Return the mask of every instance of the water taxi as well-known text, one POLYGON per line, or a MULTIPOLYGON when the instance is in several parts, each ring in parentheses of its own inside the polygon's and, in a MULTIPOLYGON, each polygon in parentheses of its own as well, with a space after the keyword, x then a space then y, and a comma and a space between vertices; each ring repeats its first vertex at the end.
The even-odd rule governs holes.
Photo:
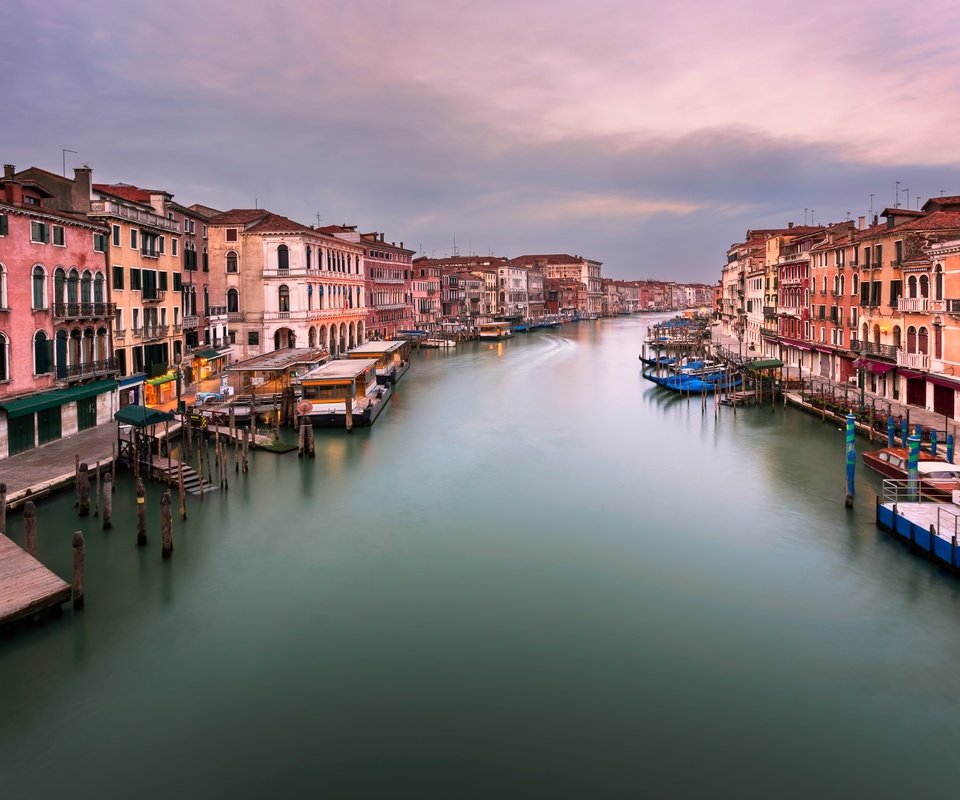
POLYGON ((393 385, 405 374, 410 364, 409 360, 410 344, 407 340, 386 340, 382 341, 371 341, 350 350, 347 354, 348 359, 375 359, 377 363, 376 370, 377 382, 383 385, 393 385))
POLYGON ((303 401, 311 403, 309 415, 314 425, 329 427, 345 427, 348 407, 351 412, 351 425, 356 426, 371 425, 384 408, 392 393, 392 386, 377 384, 377 359, 348 358, 332 361, 311 370, 300 377, 303 401))
POLYGON ((511 323, 508 321, 496 321, 492 322, 485 322, 479 323, 478 330, 478 337, 482 340, 499 340, 509 338, 514 334, 511 328, 511 323))

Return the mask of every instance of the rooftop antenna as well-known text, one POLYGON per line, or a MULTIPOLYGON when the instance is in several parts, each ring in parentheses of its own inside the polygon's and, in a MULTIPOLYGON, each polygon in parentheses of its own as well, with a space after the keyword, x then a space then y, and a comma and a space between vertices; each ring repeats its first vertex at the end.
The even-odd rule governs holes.
POLYGON ((895 204, 894 208, 899 208, 899 201, 900 187, 901 181, 896 181, 895 204))
POLYGON ((66 153, 78 154, 78 152, 70 149, 62 148, 62 175, 66 178, 66 153))
POLYGON ((808 208, 804 207, 804 226, 808 225, 807 224, 807 220, 808 208))
POLYGON ((255 209, 258 209, 258 198, 255 197, 255 206, 254 204, 255 209))
POLYGON ((845 218, 848 222, 851 218, 851 212, 852 211, 848 210, 846 211, 845 212, 845 218))
POLYGON ((911 189, 908 188, 901 190, 901 192, 905 192, 907 195, 907 201, 906 206, 907 210, 909 210, 910 200, 910 190, 911 189))
POLYGON ((875 193, 870 193, 870 199, 869 216, 867 220, 872 221, 874 210, 874 201, 875 193))
POLYGON ((814 224, 814 217, 815 209, 810 209, 810 225, 813 226, 814 224))
POLYGON ((459 255, 456 242, 456 236, 454 233, 453 238, 453 257, 457 257, 459 255))
POLYGON ((940 191, 940 197, 943 197, 944 193, 944 191, 942 188, 940 191))
POLYGON ((322 218, 319 212, 319 210, 316 214, 317 226, 319 229, 322 218))

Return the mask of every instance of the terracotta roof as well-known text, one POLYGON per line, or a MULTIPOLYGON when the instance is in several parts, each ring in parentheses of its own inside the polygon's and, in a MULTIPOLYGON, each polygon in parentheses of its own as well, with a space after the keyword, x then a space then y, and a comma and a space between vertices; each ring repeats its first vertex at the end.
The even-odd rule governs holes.
POLYGON ((902 224, 893 229, 897 231, 926 231, 956 229, 960 229, 960 211, 936 211, 902 224))
POLYGON ((210 225, 234 225, 247 224, 256 220, 260 219, 270 213, 264 209, 232 209, 210 217, 209 222, 210 225))
POLYGON ((149 205, 151 194, 164 193, 159 190, 146 190, 132 185, 122 184, 93 184, 93 190, 133 202, 143 203, 149 205))
POLYGON ((519 256, 512 259, 512 262, 530 265, 535 265, 540 262, 551 264, 579 264, 588 259, 575 257, 568 254, 532 254, 519 256))
POLYGON ((289 219, 280 215, 267 212, 265 216, 251 225, 245 228, 244 233, 299 233, 304 232, 314 234, 318 233, 315 229, 289 219))

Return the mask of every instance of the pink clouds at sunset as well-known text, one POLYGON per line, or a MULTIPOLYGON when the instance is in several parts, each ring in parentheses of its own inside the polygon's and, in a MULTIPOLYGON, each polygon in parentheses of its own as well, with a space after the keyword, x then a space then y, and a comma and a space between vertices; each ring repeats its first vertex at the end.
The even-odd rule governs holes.
POLYGON ((748 227, 803 219, 803 208, 816 208, 821 221, 865 213, 872 192, 891 204, 897 179, 917 194, 959 191, 957 121, 960 110, 960 69, 952 56, 960 42, 960 7, 948 2, 847 4, 764 2, 402 2, 172 2, 144 5, 7 0, 0 8, 5 73, 21 79, 5 82, 4 161, 58 168, 63 147, 76 150, 102 180, 166 186, 179 200, 227 207, 258 202, 296 219, 358 222, 441 254, 452 246, 452 237, 498 253, 570 249, 604 261, 612 275, 711 278, 725 247, 748 227))

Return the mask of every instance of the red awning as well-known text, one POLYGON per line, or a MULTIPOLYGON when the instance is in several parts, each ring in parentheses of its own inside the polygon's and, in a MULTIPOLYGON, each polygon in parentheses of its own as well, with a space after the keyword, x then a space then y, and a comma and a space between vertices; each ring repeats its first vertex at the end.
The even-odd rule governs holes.
POLYGON ((864 366, 865 369, 875 374, 884 374, 896 368, 896 364, 867 360, 864 366))
POLYGON ((936 385, 956 390, 960 390, 960 382, 938 375, 931 375, 929 373, 926 377, 927 382, 936 385))
POLYGON ((899 373, 900 377, 904 377, 910 379, 923 378, 925 377, 924 373, 917 372, 909 370, 903 370, 901 369, 899 373))

